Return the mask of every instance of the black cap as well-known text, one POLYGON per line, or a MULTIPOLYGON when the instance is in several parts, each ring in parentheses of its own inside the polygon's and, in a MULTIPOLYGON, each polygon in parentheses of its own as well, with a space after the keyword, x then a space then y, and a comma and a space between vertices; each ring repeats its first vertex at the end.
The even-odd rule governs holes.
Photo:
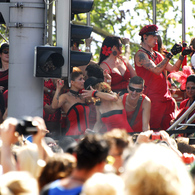
POLYGON ((7 43, 3 43, 5 44, 2 44, 0 49, 0 53, 2 53, 2 52, 5 48, 9 48, 9 44, 7 43))

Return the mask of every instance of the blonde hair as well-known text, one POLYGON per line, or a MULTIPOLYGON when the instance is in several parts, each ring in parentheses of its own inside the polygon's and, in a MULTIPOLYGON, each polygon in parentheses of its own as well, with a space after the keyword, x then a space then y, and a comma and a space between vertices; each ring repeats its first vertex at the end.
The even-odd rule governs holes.
POLYGON ((108 83, 104 82, 99 82, 101 83, 97 83, 94 87, 96 89, 102 92, 111 93, 112 92, 111 89, 110 85, 108 83))
POLYGON ((10 172, 3 174, 0 178, 0 195, 38 195, 38 187, 36 179, 31 176, 28 172, 18 171, 10 171, 10 172))
POLYGON ((33 177, 38 178, 39 174, 40 176, 40 171, 43 169, 38 164, 39 157, 38 148, 36 144, 30 144, 32 143, 25 145, 21 147, 20 148, 17 153, 17 159, 19 163, 19 166, 22 171, 27 171, 31 173, 33 177))
POLYGON ((193 186, 191 178, 184 164, 178 156, 170 149, 166 147, 161 146, 157 144, 148 143, 146 144, 141 144, 135 152, 135 153, 127 162, 123 176, 125 183, 125 194, 128 195, 132 194, 135 195, 151 195, 155 194, 162 195, 192 195, 193 186))
POLYGON ((124 183, 121 177, 120 177, 115 174, 109 173, 110 174, 96 173, 91 177, 84 183, 81 195, 119 195, 123 195, 124 185, 124 183))

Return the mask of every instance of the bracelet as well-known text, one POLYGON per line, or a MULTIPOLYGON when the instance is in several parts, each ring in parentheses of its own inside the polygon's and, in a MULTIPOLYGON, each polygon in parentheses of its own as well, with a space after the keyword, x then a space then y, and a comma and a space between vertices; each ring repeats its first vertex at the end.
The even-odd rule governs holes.
POLYGON ((96 90, 95 89, 92 93, 92 97, 97 97, 96 94, 98 91, 96 90))
POLYGON ((107 82, 111 82, 111 79, 108 79, 107 82))
POLYGON ((183 61, 184 60, 184 56, 181 56, 180 54, 179 59, 179 60, 183 61))
POLYGON ((85 47, 86 50, 90 50, 90 47, 85 47))
POLYGON ((166 59, 167 58, 170 60, 172 58, 173 54, 170 52, 166 55, 166 59))
POLYGON ((129 46, 131 45, 127 43, 126 45, 125 43, 125 47, 129 46))

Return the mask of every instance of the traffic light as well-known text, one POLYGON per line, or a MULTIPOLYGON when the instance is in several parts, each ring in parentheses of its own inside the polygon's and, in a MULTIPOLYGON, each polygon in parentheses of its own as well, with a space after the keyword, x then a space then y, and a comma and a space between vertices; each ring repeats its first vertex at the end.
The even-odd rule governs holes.
POLYGON ((9 9, 10 3, 9 2, 11 1, 7 0, 0 0, 0 24, 8 24, 9 20, 9 9))
POLYGON ((57 11, 56 16, 57 20, 57 46, 61 46, 63 49, 63 55, 65 59, 65 63, 63 67, 62 68, 62 77, 69 77, 73 67, 75 66, 80 67, 78 66, 86 65, 90 62, 92 55, 92 53, 75 51, 71 50, 72 43, 76 40, 80 40, 89 38, 93 29, 91 26, 83 25, 78 25, 72 24, 72 20, 74 19, 74 15, 77 14, 90 12, 92 8, 94 0, 58 0, 57 5, 57 11))
MULTIPOLYGON (((86 65, 90 62, 92 55, 93 54, 88 52, 70 51, 70 72, 74 66, 81 66, 86 65)), ((73 20, 75 14, 86 13, 90 11, 91 11, 93 4, 94 0, 71 0, 71 20, 73 20)), ((71 41, 72 43, 74 39, 85 39, 89 38, 93 29, 91 26, 87 26, 71 24, 71 41)))
POLYGON ((62 55, 62 49, 61 47, 47 46, 37 46, 35 47, 34 64, 34 76, 36 77, 55 78, 61 78, 61 67, 63 66, 64 62, 64 58, 62 55))

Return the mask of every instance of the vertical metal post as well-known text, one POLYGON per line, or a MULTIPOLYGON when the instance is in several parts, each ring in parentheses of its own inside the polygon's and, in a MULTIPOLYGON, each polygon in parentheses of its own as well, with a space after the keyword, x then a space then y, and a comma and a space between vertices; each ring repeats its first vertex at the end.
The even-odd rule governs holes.
POLYGON ((186 27, 185 12, 185 0, 182 0, 182 42, 185 42, 186 40, 186 27))
POLYGON ((64 58, 64 64, 62 68, 62 77, 67 77, 70 73, 70 66, 69 68, 70 60, 70 53, 71 31, 70 23, 71 19, 71 0, 58 0, 57 3, 56 21, 57 41, 57 46, 62 47, 63 49, 62 53, 64 58), (63 20, 63 25, 61 24, 62 22, 63 20))
POLYGON ((153 0, 153 24, 156 24, 156 0, 153 0))
POLYGON ((53 45, 52 37, 53 33, 53 24, 52 26, 53 20, 53 0, 49 0, 49 4, 48 19, 48 41, 49 45, 53 45))
POLYGON ((36 0, 27 1, 25 0, 20 0, 20 3, 16 0, 10 0, 10 20, 9 24, 10 32, 10 48, 9 71, 8 100, 8 116, 19 118, 25 115, 34 116, 42 116, 43 112, 43 79, 33 77, 34 61, 34 48, 35 46, 43 44, 45 23, 44 22, 44 15, 45 5, 44 1, 36 0))

